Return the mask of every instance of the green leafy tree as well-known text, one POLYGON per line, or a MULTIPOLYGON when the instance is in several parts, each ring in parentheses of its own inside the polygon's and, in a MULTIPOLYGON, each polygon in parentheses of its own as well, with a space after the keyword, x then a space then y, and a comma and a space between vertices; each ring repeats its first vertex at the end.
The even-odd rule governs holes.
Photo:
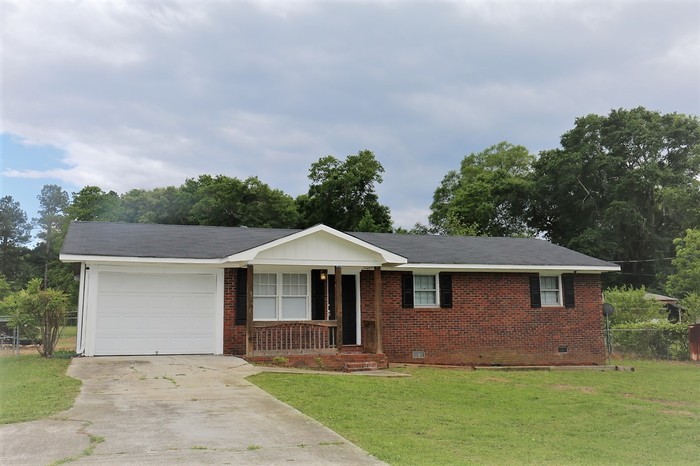
POLYGON ((39 353, 44 357, 52 357, 62 330, 65 325, 66 317, 70 304, 69 296, 62 291, 49 288, 42 289, 42 279, 35 278, 30 281, 26 289, 12 294, 3 300, 3 307, 10 312, 11 318, 9 324, 13 327, 17 326, 21 328, 22 335, 35 339, 39 353))
POLYGON ((20 204, 10 196, 5 196, 0 199, 0 273, 14 282, 18 279, 22 262, 22 258, 26 250, 25 246, 29 241, 31 237, 31 224, 28 222, 26 213, 20 208, 20 204))
POLYGON ((700 293, 691 292, 679 301, 679 303, 682 309, 681 312, 680 321, 684 323, 693 323, 695 322, 700 323, 700 293))
POLYGON ((676 248, 675 257, 672 262, 675 272, 668 277, 666 284, 666 288, 667 292, 675 296, 684 297, 692 293, 700 294, 700 229, 688 229, 683 237, 678 238, 673 241, 676 248))
POLYGON ((286 228, 295 227, 298 222, 298 215, 295 202, 293 198, 279 190, 271 188, 256 177, 251 177, 243 181, 223 175, 212 177, 208 175, 204 175, 195 180, 187 180, 181 189, 195 201, 190 211, 188 219, 190 223, 221 226, 242 226, 268 228, 286 228))
POLYGON ((1 273, 0 276, 0 302, 2 301, 8 296, 12 293, 12 289, 10 285, 6 279, 1 273))
POLYGON ((121 213, 120 199, 117 193, 113 191, 105 192, 100 188, 96 186, 86 186, 78 192, 73 194, 72 200, 70 204, 66 209, 66 214, 70 220, 87 221, 120 221, 121 213))
POLYGON ((330 155, 322 158, 310 166, 309 178, 311 182, 308 194, 297 197, 297 202, 301 216, 301 226, 305 227, 320 223, 344 231, 361 231, 392 232, 392 225, 389 208, 379 203, 378 197, 375 191, 375 185, 382 182, 383 167, 370 150, 364 150, 355 155, 349 155, 343 162, 330 155))
POLYGON ((423 235, 427 235, 432 233, 428 225, 423 224, 417 221, 411 229, 406 229, 402 227, 398 227, 394 229, 393 233, 398 234, 423 235))
POLYGON ((54 263, 58 263, 58 254, 63 236, 66 232, 67 220, 65 213, 69 205, 69 196, 59 185, 44 185, 38 198, 40 204, 39 217, 35 220, 42 230, 37 237, 43 240, 44 260, 44 287, 48 289, 49 283, 49 272, 50 264, 54 263))
POLYGON ((644 287, 636 289, 627 286, 608 288, 604 293, 605 302, 613 305, 615 311, 610 318, 610 322, 614 325, 626 323, 645 322, 664 317, 665 308, 657 301, 646 297, 647 292, 644 287))
POLYGON ((449 171, 435 192, 429 218, 432 231, 442 234, 455 235, 510 236, 533 236, 536 232, 528 226, 526 213, 528 198, 532 183, 528 176, 535 159, 524 146, 516 146, 506 142, 502 142, 479 153, 470 154, 463 159, 459 171, 449 171))
POLYGON ((194 201, 180 188, 173 186, 168 186, 151 190, 133 189, 121 196, 119 220, 131 223, 181 224, 189 224, 188 217, 194 201))
POLYGON ((697 117, 673 113, 664 115, 640 107, 632 110, 613 110, 608 116, 590 115, 577 119, 575 127, 562 136, 560 149, 542 152, 535 163, 532 178, 534 190, 530 212, 531 225, 541 231, 553 242, 593 256, 620 262, 622 266, 622 281, 637 286, 657 286, 656 277, 666 262, 660 260, 673 254, 673 241, 683 230, 700 224, 700 181, 696 178, 700 172, 700 123, 697 117))

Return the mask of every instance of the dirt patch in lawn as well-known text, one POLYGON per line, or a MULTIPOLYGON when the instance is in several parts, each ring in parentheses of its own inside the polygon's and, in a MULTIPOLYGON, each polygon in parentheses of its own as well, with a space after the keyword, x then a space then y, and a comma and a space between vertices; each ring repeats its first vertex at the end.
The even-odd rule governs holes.
POLYGON ((683 416, 696 417, 694 413, 688 411, 682 410, 671 410, 663 409, 665 410, 660 410, 661 413, 666 414, 683 416))
POLYGON ((485 377, 483 380, 483 382, 492 382, 507 383, 511 383, 512 381, 508 379, 499 377, 495 377, 491 376, 489 377, 485 377))
POLYGON ((551 387, 557 390, 570 390, 592 395, 598 393, 597 389, 593 387, 581 386, 566 385, 558 384, 551 387))
POLYGON ((642 401, 650 402, 662 405, 668 407, 685 407, 691 404, 687 402, 677 401, 671 401, 663 399, 638 397, 634 395, 629 393, 622 394, 625 398, 629 398, 637 400, 642 401))

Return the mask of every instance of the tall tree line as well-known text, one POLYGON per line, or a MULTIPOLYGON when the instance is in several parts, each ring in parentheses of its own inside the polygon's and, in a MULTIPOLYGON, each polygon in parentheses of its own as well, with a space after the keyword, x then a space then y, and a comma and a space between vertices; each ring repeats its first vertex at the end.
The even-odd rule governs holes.
POLYGON ((662 114, 639 107, 631 110, 612 110, 608 116, 589 115, 576 119, 574 128, 562 135, 560 148, 543 151, 535 158, 525 148, 504 142, 464 158, 459 170, 449 172, 435 192, 427 231, 448 234, 467 232, 482 235, 541 235, 553 242, 586 254, 620 263, 622 274, 607 276, 619 284, 644 285, 659 289, 672 269, 671 260, 675 253, 673 239, 683 236, 686 230, 700 228, 700 123, 697 117, 673 113, 662 114))
POLYGON ((33 224, 40 228, 39 243, 30 247, 31 222, 10 195, 0 201, 0 271, 15 286, 23 285, 32 276, 43 277, 45 285, 70 287, 68 271, 56 259, 68 220, 188 224, 277 228, 304 228, 321 222, 338 230, 433 234, 504 236, 538 236, 586 254, 619 263, 623 273, 607 276, 611 284, 645 285, 662 291, 666 278, 674 272, 675 240, 700 227, 700 123, 697 117, 675 113, 665 114, 641 108, 612 110, 607 116, 589 115, 576 119, 574 127, 561 136, 561 147, 533 155, 523 146, 503 142, 464 157, 457 169, 449 171, 434 192, 428 225, 417 224, 411 231, 393 227, 389 208, 380 203, 375 187, 382 182, 383 167, 371 151, 363 150, 342 160, 329 155, 310 165, 308 192, 295 198, 252 177, 242 180, 222 175, 203 175, 180 185, 147 190, 136 189, 120 194, 89 185, 70 196, 56 185, 46 185, 40 195, 41 211, 33 224))
POLYGON ((171 186, 149 190, 134 189, 120 195, 113 191, 105 191, 97 186, 88 186, 70 195, 57 185, 45 185, 38 197, 40 204, 39 216, 31 221, 11 195, 0 198, 0 272, 14 289, 23 288, 32 277, 41 277, 44 287, 56 288, 75 294, 72 268, 58 260, 59 251, 70 221, 104 221, 193 225, 238 226, 269 228, 303 228, 320 222, 339 230, 390 232, 392 228, 389 208, 379 203, 375 190, 384 169, 371 151, 364 150, 343 160, 328 155, 312 165, 309 172, 310 190, 296 199, 254 177, 243 180, 223 175, 202 175, 195 179, 188 179, 179 187, 171 186), (31 230, 37 227, 36 243, 32 245, 31 230))

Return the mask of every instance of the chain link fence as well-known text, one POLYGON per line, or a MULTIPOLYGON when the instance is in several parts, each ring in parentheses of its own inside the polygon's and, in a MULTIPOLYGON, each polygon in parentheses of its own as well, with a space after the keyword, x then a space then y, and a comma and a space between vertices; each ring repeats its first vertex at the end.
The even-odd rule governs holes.
POLYGON ((611 328, 608 333, 607 344, 608 351, 614 356, 629 358, 675 360, 685 361, 690 359, 689 330, 687 325, 677 324, 668 324, 658 328, 651 327, 643 328, 611 328))
MULTIPOLYGON (((19 327, 12 324, 13 320, 10 316, 0 316, 0 351, 11 350, 18 354, 21 347, 29 345, 34 345, 38 343, 36 334, 28 329, 19 327)), ((77 311, 73 311, 66 314, 66 325, 70 325, 75 326, 77 318, 77 311)))

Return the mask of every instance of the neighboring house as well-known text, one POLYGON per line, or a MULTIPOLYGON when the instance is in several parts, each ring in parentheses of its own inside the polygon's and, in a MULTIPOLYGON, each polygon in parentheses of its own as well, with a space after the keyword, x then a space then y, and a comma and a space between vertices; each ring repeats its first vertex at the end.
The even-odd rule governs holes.
POLYGON ((648 300, 654 300, 660 303, 659 310, 666 310, 668 322, 669 321, 673 323, 682 322, 684 309, 679 304, 678 298, 671 297, 647 292, 644 297, 648 300))
POLYGON ((331 368, 384 366, 389 362, 483 365, 603 364, 605 360, 602 313, 601 273, 620 270, 617 266, 538 239, 428 236, 369 233, 344 233, 322 225, 300 230, 83 222, 71 223, 60 255, 62 261, 80 264, 80 294, 78 314, 78 352, 85 355, 202 354, 233 354, 255 359, 283 356, 290 362, 331 368))

